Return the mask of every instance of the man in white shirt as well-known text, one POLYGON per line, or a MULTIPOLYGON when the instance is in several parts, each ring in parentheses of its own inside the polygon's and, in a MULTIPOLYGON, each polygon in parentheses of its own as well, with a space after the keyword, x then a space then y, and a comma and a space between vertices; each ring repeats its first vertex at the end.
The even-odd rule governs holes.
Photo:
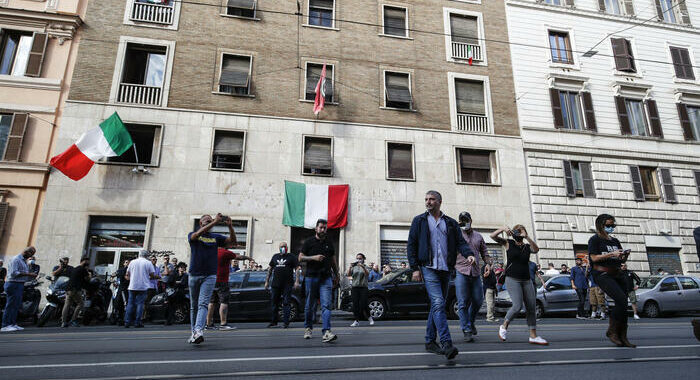
POLYGON ((152 280, 157 278, 154 266, 147 258, 150 253, 146 250, 140 250, 139 254, 139 258, 131 261, 126 271, 125 279, 129 280, 129 296, 125 314, 125 328, 129 328, 132 324, 139 328, 144 327, 141 320, 143 314, 145 301, 147 296, 147 291, 149 288, 152 280))
POLYGON ((561 273, 555 268, 553 263, 549 263, 548 265, 548 269, 544 272, 544 275, 549 276, 558 275, 561 273))

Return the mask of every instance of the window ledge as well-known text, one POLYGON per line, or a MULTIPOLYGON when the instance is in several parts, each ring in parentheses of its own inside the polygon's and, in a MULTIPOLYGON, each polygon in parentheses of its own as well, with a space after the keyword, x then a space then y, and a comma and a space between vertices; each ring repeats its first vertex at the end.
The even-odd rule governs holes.
POLYGON ((340 29, 335 27, 328 27, 315 25, 307 24, 302 24, 303 27, 306 27, 318 29, 323 29, 327 30, 340 31, 340 29))
POLYGON ((554 129, 559 132, 570 133, 585 134, 594 135, 599 134, 595 131, 588 129, 583 129, 581 130, 577 129, 559 128, 554 129))
POLYGON ((302 171, 302 175, 305 176, 310 176, 327 177, 333 177, 333 174, 321 174, 303 173, 302 171))
POLYGON ((252 94, 234 94, 223 92, 216 91, 212 91, 212 94, 219 95, 235 97, 246 98, 256 98, 256 95, 252 94))
POLYGON ((0 161, 0 170, 13 170, 28 171, 49 172, 50 168, 49 164, 43 163, 17 162, 19 161, 0 161))
POLYGON ((135 163, 115 162, 101 161, 95 162, 100 165, 115 166, 125 166, 136 167, 140 166, 148 168, 156 168, 160 166, 157 164, 151 164, 135 163))
POLYGON ((244 168, 238 169, 219 168, 216 168, 211 166, 210 165, 209 170, 213 171, 217 171, 234 172, 244 172, 244 168))
POLYGON ((580 71, 580 66, 575 63, 569 63, 555 62, 551 62, 549 65, 550 68, 558 68, 574 70, 580 71))
POLYGON ((700 82, 696 79, 688 79, 678 78, 674 76, 674 83, 683 84, 700 85, 700 82))
POLYGON ((636 72, 632 73, 633 72, 628 72, 620 71, 616 69, 614 69, 614 73, 612 73, 616 76, 626 77, 635 78, 643 78, 643 77, 640 73, 636 72))
POLYGON ((634 135, 625 134, 621 135, 621 136, 626 138, 644 140, 653 141, 664 141, 665 139, 661 137, 653 136, 640 136, 634 135))
POLYGON ((416 179, 414 178, 408 179, 410 178, 394 178, 386 177, 385 179, 389 181, 393 181, 410 182, 416 182, 416 179))
POLYGON ((381 33, 379 33, 378 36, 383 37, 399 39, 406 40, 414 40, 412 37, 408 36, 400 36, 392 35, 381 33))
POLYGON ((495 187, 499 187, 502 185, 499 183, 488 183, 468 182, 461 182, 457 181, 456 184, 461 185, 475 185, 480 186, 495 187))
POLYGON ((252 21, 261 21, 261 19, 257 17, 252 17, 254 18, 241 16, 233 15, 229 15, 224 13, 220 13, 220 16, 223 17, 237 19, 252 21))
POLYGON ((382 106, 380 106, 380 109, 385 110, 391 110, 403 112, 411 112, 415 113, 418 112, 417 109, 413 108, 411 109, 397 108, 382 106))
POLYGON ((59 79, 39 78, 22 76, 0 75, 0 86, 25 88, 46 90, 59 91, 61 90, 61 82, 59 79))
MULTIPOLYGON (((324 105, 339 106, 340 104, 341 103, 335 102, 325 102, 324 105)), ((314 100, 300 99, 299 98, 299 102, 308 103, 315 103, 315 101, 314 100)))

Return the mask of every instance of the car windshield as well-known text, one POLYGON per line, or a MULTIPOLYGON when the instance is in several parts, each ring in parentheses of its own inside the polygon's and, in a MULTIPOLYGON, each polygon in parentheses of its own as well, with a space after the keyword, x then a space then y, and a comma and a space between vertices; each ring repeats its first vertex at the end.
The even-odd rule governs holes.
POLYGON ((658 283, 658 282, 662 280, 662 277, 653 276, 655 277, 650 277, 642 279, 640 286, 639 284, 639 289, 651 289, 655 287, 658 283))
POLYGON ((400 275, 404 273, 404 271, 395 271, 383 276, 382 278, 376 281, 376 283, 382 284, 386 284, 391 282, 392 281, 400 275))

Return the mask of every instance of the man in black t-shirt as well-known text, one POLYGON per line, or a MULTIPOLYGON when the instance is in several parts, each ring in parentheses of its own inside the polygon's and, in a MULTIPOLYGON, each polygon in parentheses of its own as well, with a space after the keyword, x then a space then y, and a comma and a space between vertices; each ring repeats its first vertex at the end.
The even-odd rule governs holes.
POLYGON ((59 260, 59 265, 54 266, 52 270, 52 276, 56 279, 62 276, 70 277, 71 273, 74 268, 69 265, 69 257, 64 257, 59 260))
POLYGON ((304 242, 299 257, 299 262, 306 262, 305 285, 306 294, 305 317, 305 330, 304 339, 310 339, 312 335, 312 328, 315 301, 320 298, 323 324, 323 335, 322 342, 327 343, 336 340, 337 336, 331 332, 331 316, 332 290, 339 283, 338 269, 334 257, 335 253, 332 245, 327 239, 327 220, 319 219, 316 224, 316 234, 304 242))
POLYGON ((271 290, 271 321, 267 327, 273 327, 277 326, 280 301, 283 303, 283 318, 284 328, 289 328, 290 308, 289 298, 291 293, 292 286, 299 287, 299 282, 294 280, 294 272, 298 266, 298 261, 296 257, 288 252, 288 247, 286 242, 281 242, 279 246, 279 253, 275 254, 269 263, 268 272, 265 283, 265 288, 271 290))
POLYGON ((70 321, 70 325, 75 327, 79 326, 77 319, 82 308, 84 297, 84 290, 86 287, 89 280, 89 273, 87 269, 89 262, 89 258, 85 257, 81 259, 80 264, 71 271, 70 278, 67 285, 66 297, 62 313, 62 327, 68 327, 70 321), (68 319, 70 308, 75 304, 75 309, 72 315, 72 319, 68 319))

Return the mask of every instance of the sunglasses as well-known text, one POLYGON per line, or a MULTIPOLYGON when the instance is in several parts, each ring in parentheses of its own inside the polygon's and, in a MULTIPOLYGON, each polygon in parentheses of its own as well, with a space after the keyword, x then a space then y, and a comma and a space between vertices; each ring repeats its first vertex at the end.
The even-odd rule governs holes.
POLYGON ((606 223, 605 227, 611 227, 615 228, 618 226, 615 224, 607 225, 606 223))

